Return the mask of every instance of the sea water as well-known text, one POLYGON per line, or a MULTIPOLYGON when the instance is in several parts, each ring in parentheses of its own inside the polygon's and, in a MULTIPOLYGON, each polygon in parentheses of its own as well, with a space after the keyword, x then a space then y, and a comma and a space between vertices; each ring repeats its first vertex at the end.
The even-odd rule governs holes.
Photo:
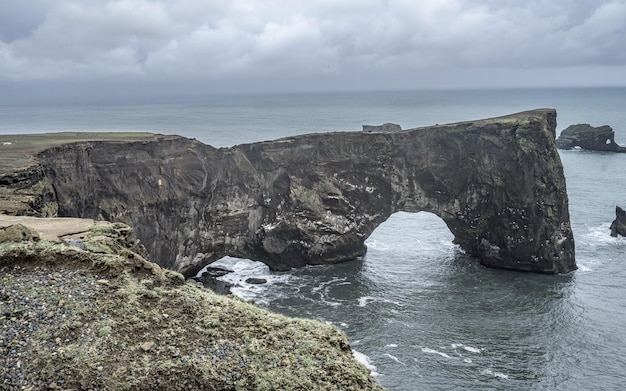
MULTIPOLYGON (((367 239, 368 253, 362 260, 329 266, 310 266, 284 273, 272 273, 263 264, 229 257, 218 262, 235 272, 224 277, 237 285, 233 292, 259 305, 287 315, 317 319, 335 326, 347 333, 356 357, 367 364, 379 383, 392 390, 622 390, 626 381, 626 240, 608 235, 616 204, 626 206, 626 154, 573 151, 559 151, 565 171, 579 270, 566 275, 552 276, 487 269, 452 243, 452 235, 441 219, 429 213, 395 213, 367 239), (265 277, 268 282, 262 286, 244 283, 247 277, 265 277)), ((536 89, 481 91, 423 91, 211 96, 165 101, 101 102, 76 104, 0 105, 0 134, 60 131, 148 131, 192 137, 215 146, 227 146, 313 132, 360 130, 362 124, 397 123, 406 128, 498 116, 540 107, 557 108, 559 132, 568 125, 578 123, 613 126, 618 144, 626 145, 626 88, 536 89)))

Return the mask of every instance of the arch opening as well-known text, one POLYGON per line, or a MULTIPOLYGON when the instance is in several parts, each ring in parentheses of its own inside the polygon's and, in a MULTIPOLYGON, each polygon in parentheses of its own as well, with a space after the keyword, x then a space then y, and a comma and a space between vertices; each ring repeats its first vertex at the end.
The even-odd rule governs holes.
POLYGON ((400 211, 392 214, 386 221, 379 225, 365 241, 368 249, 368 254, 375 253, 387 253, 391 256, 412 257, 418 256, 435 259, 445 257, 449 257, 456 253, 462 251, 459 246, 453 243, 454 236, 444 221, 433 213, 424 211, 416 212, 404 212, 400 211))

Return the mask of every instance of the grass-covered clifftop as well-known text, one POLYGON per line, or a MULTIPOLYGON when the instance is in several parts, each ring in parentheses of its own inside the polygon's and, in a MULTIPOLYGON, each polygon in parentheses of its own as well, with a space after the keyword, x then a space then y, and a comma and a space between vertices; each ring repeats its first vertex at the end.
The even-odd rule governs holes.
POLYGON ((290 318, 272 313, 232 297, 221 296, 185 281, 180 274, 163 269, 145 259, 129 228, 120 224, 98 225, 70 240, 55 242, 45 241, 0 241, 0 389, 197 390, 377 390, 382 388, 371 378, 368 370, 353 358, 347 337, 335 328, 315 321, 290 318))

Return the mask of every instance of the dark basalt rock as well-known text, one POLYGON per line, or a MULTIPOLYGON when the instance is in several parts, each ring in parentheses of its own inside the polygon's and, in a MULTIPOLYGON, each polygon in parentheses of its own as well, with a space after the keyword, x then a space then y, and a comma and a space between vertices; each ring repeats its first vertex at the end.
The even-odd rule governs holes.
POLYGON ((263 278, 250 277, 245 280, 246 283, 250 284, 254 284, 259 285, 267 283, 267 280, 263 278))
POLYGON ((616 205, 616 219, 612 222, 610 226, 611 236, 616 237, 619 235, 626 236, 626 212, 620 207, 616 205))
MULTIPOLYGON (((155 261, 190 277, 208 263, 228 255, 260 261, 277 271, 306 265, 336 263, 362 257, 366 252, 365 239, 389 216, 398 211, 435 213, 446 223, 459 246, 489 267, 545 273, 562 273, 576 269, 574 243, 568 212, 568 199, 561 161, 554 145, 556 122, 556 110, 542 109, 496 118, 390 132, 342 132, 306 135, 218 149, 187 138, 155 135, 153 139, 129 142, 101 141, 71 143, 47 149, 35 156, 36 164, 30 168, 45 191, 48 208, 64 216, 87 217, 130 223, 155 261)), ((13 183, 0 195, 21 187, 13 183)))
POLYGON ((606 125, 598 127, 594 127, 588 124, 572 125, 563 130, 555 142, 557 148, 564 149, 571 149, 579 147, 586 150, 620 152, 626 152, 626 147, 619 146, 614 140, 614 131, 610 126, 606 125))
POLYGON ((400 125, 391 123, 386 123, 382 125, 362 125, 362 131, 365 132, 390 132, 401 131, 402 129, 400 125))
POLYGON ((189 278, 202 284, 205 288, 210 289, 216 293, 226 295, 231 293, 231 288, 234 286, 231 283, 219 280, 218 278, 226 275, 234 271, 222 268, 214 267, 207 267, 200 277, 193 277, 189 278))

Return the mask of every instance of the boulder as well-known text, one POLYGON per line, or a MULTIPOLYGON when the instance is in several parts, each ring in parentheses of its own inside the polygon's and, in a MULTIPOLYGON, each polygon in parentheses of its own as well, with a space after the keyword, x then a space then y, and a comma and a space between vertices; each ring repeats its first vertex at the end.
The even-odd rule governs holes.
POLYGON ((6 227, 0 227, 0 242, 10 242, 31 241, 35 241, 40 240, 39 233, 35 231, 24 225, 17 223, 19 224, 13 224, 6 227))
POLYGON ((560 136, 555 141, 557 148, 566 149, 580 148, 586 150, 599 151, 626 152, 626 147, 619 146, 614 140, 614 131, 610 126, 606 125, 598 127, 594 127, 588 124, 578 124, 569 126, 561 132, 560 136))

